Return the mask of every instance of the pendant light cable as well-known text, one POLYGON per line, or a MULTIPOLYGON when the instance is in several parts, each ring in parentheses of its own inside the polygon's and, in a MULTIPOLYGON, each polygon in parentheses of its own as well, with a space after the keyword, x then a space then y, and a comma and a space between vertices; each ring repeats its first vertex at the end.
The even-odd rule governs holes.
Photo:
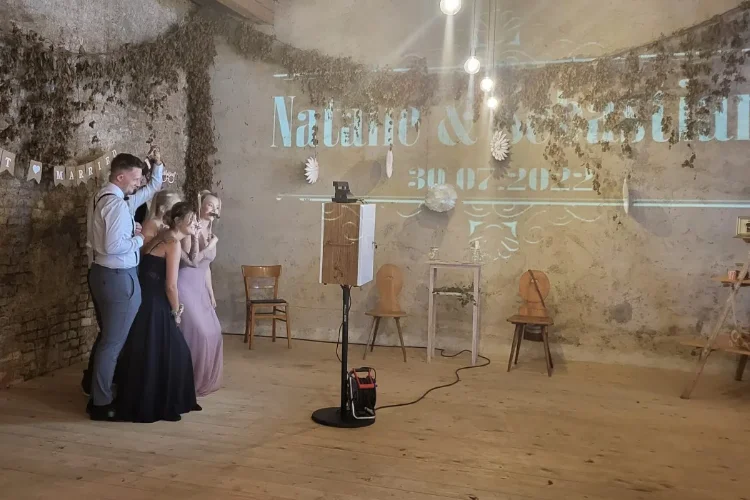
MULTIPOLYGON (((494 56, 496 41, 496 5, 494 5, 492 9, 492 41, 491 56, 491 60, 493 75, 494 76, 495 63, 494 56)), ((490 0, 491 4, 493 4, 496 2, 494 0, 490 0)))
POLYGON ((476 56, 476 33, 477 35, 476 28, 476 6, 477 0, 474 0, 473 2, 471 30, 472 50, 471 52, 473 56, 476 56))

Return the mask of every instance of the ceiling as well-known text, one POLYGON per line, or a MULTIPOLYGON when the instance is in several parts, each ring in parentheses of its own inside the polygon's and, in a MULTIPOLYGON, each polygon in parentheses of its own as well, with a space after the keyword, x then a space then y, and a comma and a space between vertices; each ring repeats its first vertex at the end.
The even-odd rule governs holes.
POLYGON ((477 0, 475 12, 472 3, 464 0, 464 6, 457 15, 450 18, 439 11, 439 0, 279 0, 274 30, 279 39, 302 48, 317 49, 332 55, 347 55, 363 62, 380 65, 403 65, 414 57, 426 57, 431 67, 460 66, 470 53, 474 40, 478 56, 485 61, 490 58, 486 47, 495 45, 495 62, 527 62, 559 59, 574 56, 595 56, 646 43, 684 27, 693 25, 738 6, 742 0, 563 0, 477 0), (489 20, 496 21, 495 44, 487 43, 489 20), (471 29, 475 18, 476 30, 471 29))
POLYGON ((277 0, 192 0, 197 4, 204 6, 216 8, 220 10, 249 20, 255 23, 272 25, 274 22, 274 16, 277 0))

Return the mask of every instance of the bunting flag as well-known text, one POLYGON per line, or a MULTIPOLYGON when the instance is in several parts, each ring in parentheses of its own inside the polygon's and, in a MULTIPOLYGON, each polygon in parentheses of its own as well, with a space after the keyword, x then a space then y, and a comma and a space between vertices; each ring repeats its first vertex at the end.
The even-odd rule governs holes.
POLYGON ((61 185, 66 186, 66 180, 65 176, 66 174, 64 166, 54 166, 53 172, 54 174, 54 185, 56 186, 61 185))
POLYGON ((2 154, 0 157, 0 174, 7 172, 14 176, 15 158, 15 154, 8 151, 2 150, 2 154))
POLYGON ((66 186, 74 186, 76 181, 76 167, 69 166, 71 167, 65 167, 66 175, 66 186))
POLYGON ((86 177, 87 181, 91 179, 97 180, 97 178, 94 172, 94 167, 95 169, 94 163, 87 163, 85 166, 86 177))
POLYGON ((76 174, 76 184, 86 184, 87 181, 86 176, 86 168, 85 163, 84 165, 80 165, 76 167, 75 166, 76 174))
POLYGON ((40 184, 42 173, 42 163, 36 160, 31 160, 29 163, 27 178, 26 180, 33 180, 40 184))
POLYGON ((104 162, 103 158, 99 158, 93 162, 95 166, 96 179, 100 181, 104 180, 104 172, 103 166, 104 162))
MULTIPOLYGON (((95 160, 76 166, 53 165, 51 170, 53 177, 54 186, 63 186, 74 187, 81 184, 86 184, 92 180, 98 185, 106 181, 112 159, 119 153, 114 148, 95 160)), ((12 176, 15 175, 16 154, 9 151, 0 149, 0 175, 6 172, 12 176)), ((44 171, 42 162, 33 159, 29 161, 25 180, 41 183, 44 171)))

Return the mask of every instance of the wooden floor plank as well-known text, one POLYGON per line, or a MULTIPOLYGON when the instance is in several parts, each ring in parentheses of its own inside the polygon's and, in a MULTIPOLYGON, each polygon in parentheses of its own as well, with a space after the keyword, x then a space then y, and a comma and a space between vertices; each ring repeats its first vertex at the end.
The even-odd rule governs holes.
MULTIPOLYGON (((679 491, 682 498, 702 498, 706 492, 697 491, 700 485, 692 486, 682 479, 681 474, 652 473, 648 474, 633 474, 638 480, 627 480, 628 475, 618 472, 604 473, 598 468, 595 474, 566 466, 563 462, 541 465, 531 456, 527 463, 515 460, 514 454, 499 450, 496 454, 497 459, 491 463, 465 465, 459 460, 448 455, 447 459, 414 459, 407 456, 382 456, 368 452, 368 448, 348 449, 301 445, 295 441, 291 447, 262 447, 251 450, 250 455, 238 463, 260 467, 285 467, 289 470, 311 467, 300 459, 309 453, 320 458, 321 466, 309 469, 321 478, 330 475, 353 476, 368 473, 371 481, 418 480, 424 482, 423 488, 445 488, 470 484, 483 491, 532 492, 542 486, 558 495, 561 488, 567 492, 579 492, 591 498, 616 498, 615 492, 625 485, 635 488, 648 488, 670 492, 668 498, 679 491), (546 488, 552 482, 556 488, 546 488)), ((741 493, 741 487, 727 479, 713 483, 712 489, 720 488, 725 492, 741 493)))
MULTIPOLYGON (((584 363, 561 364, 552 378, 547 377, 542 363, 531 359, 507 374, 500 359, 487 367, 461 372, 462 383, 434 392, 416 405, 380 410, 374 426, 356 431, 317 427, 310 419, 312 410, 338 402, 338 366, 333 345, 300 341, 292 351, 260 338, 252 352, 236 337, 225 338, 225 388, 201 401, 204 411, 188 414, 179 423, 134 424, 91 422, 84 413, 85 400, 78 386, 82 367, 68 368, 0 392, 0 489, 3 498, 78 500, 85 498, 111 500, 167 499, 360 500, 528 499, 657 500, 749 499, 750 481, 744 466, 750 443, 750 383, 705 376, 692 401, 678 399, 686 373, 584 363)), ((381 404, 408 402, 432 386, 452 382, 454 370, 468 363, 468 354, 424 363, 424 350, 408 349, 408 363, 402 363, 400 349, 377 348, 367 362, 378 369, 378 399, 381 404)))

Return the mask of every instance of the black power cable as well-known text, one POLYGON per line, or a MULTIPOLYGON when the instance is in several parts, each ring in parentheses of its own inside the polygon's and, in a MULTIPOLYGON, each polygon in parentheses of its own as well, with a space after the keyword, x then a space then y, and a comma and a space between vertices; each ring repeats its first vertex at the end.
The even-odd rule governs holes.
MULTIPOLYGON (((374 408, 376 411, 384 409, 408 406, 418 403, 434 390, 451 387, 461 381, 459 372, 463 370, 485 367, 491 364, 491 359, 481 355, 477 356, 487 362, 480 365, 471 365, 458 368, 454 372, 456 379, 452 382, 447 384, 436 386, 428 390, 416 400, 409 402, 382 406, 374 408)), ((342 362, 339 351, 343 326, 343 322, 339 326, 337 341, 335 350, 338 361, 342 362)), ((447 355, 444 353, 444 349, 439 349, 441 357, 450 358, 456 357, 465 352, 471 352, 468 350, 463 350, 451 355, 447 355)), ((351 307, 351 297, 350 295, 346 310, 347 317, 351 307)))
MULTIPOLYGON (((339 345, 340 345, 343 326, 343 320, 339 327, 336 347, 336 351, 335 349, 337 359, 341 364, 342 360, 339 354, 339 345)), ((346 310, 346 316, 348 317, 350 309, 351 309, 351 295, 350 295, 346 310)))
MULTIPOLYGON (((463 370, 485 367, 491 364, 490 359, 481 355, 477 355, 486 361, 486 363, 479 365, 472 365, 461 367, 454 371, 456 379, 452 382, 447 384, 436 386, 428 390, 421 396, 417 399, 410 402, 381 406, 375 408, 376 411, 384 409, 408 406, 418 403, 430 393, 438 389, 450 387, 456 384, 461 380, 460 377, 459 372, 463 370)), ((445 355, 443 349, 439 349, 441 357, 452 358, 457 356, 465 352, 471 352, 467 350, 458 351, 458 353, 451 355, 445 355)))

